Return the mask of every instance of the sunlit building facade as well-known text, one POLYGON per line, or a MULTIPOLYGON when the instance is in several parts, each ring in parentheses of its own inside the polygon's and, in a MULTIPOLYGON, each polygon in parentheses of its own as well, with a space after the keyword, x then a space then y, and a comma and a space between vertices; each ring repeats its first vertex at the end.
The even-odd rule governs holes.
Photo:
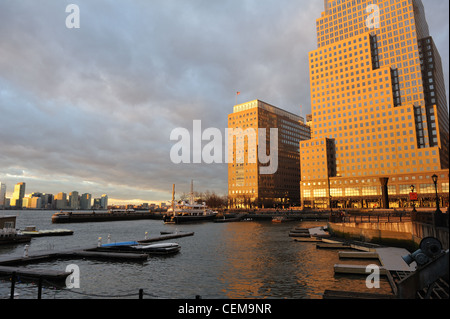
POLYGON ((296 205, 300 205, 300 190, 299 186, 300 178, 299 142, 310 138, 310 130, 301 117, 259 100, 256 100, 234 106, 234 112, 228 115, 228 129, 241 129, 243 133, 248 129, 253 129, 257 142, 253 145, 245 134, 232 136, 228 140, 229 161, 228 166, 228 195, 230 208, 276 207, 296 205), (260 138, 260 130, 265 128, 265 138, 266 154, 270 154, 270 144, 274 142, 270 137, 270 129, 278 129, 277 142, 277 159, 278 163, 275 174, 261 174, 261 168, 267 166, 260 157, 259 147, 263 147, 260 138))
POLYGON ((301 180, 301 197, 303 206, 318 207, 402 207, 409 205, 408 196, 413 184, 423 206, 434 204, 435 189, 431 176, 436 174, 438 178, 438 191, 442 206, 448 205, 448 150, 449 144, 448 113, 441 59, 429 33, 424 8, 420 0, 339 0, 325 2, 325 10, 316 22, 318 48, 309 54, 312 111, 312 140, 300 142, 301 180), (381 198, 386 194, 390 197, 387 206, 381 198))
POLYGON ((11 206, 18 208, 22 208, 23 202, 24 196, 25 198, 25 193, 26 183, 22 182, 15 185, 14 192, 11 201, 11 206))
POLYGON ((0 207, 3 207, 6 203, 6 184, 0 182, 0 207))

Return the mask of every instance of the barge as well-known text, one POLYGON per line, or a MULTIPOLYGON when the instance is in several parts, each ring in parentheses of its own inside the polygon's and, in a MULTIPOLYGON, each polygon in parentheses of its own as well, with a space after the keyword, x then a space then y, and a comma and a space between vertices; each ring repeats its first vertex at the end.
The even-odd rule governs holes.
POLYGON ((61 211, 56 213, 52 215, 52 223, 71 223, 94 222, 123 221, 130 220, 153 219, 162 219, 163 215, 159 213, 155 213, 148 211, 120 210, 111 210, 106 212, 65 212, 61 211))

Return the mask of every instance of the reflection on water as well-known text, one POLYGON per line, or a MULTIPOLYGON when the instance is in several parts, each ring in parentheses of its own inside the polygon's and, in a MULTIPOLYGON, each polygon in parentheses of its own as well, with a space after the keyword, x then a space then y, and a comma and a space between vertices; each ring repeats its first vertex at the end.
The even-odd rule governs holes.
MULTIPOLYGON (((334 276, 333 265, 340 262, 337 251, 333 250, 316 249, 314 243, 296 242, 288 236, 290 230, 295 227, 309 228, 325 224, 321 222, 290 222, 284 223, 258 222, 245 222, 220 224, 210 223, 187 225, 165 225, 160 221, 153 220, 57 225, 51 225, 51 212, 21 211, 18 215, 17 227, 22 228, 28 225, 36 225, 38 229, 68 228, 74 230, 74 236, 33 238, 30 247, 31 252, 40 250, 95 246, 99 237, 107 238, 110 233, 113 241, 124 241, 141 239, 147 231, 151 237, 158 236, 160 231, 179 230, 196 232, 194 236, 173 240, 182 246, 181 252, 171 257, 151 257, 146 263, 127 263, 84 260, 58 260, 46 263, 34 264, 26 267, 61 269, 72 263, 79 265, 81 275, 80 282, 81 288, 70 291, 66 289, 60 290, 44 289, 43 298, 100 298, 100 296, 125 298, 129 293, 133 293, 135 298, 139 289, 144 289, 146 298, 193 298, 197 295, 207 298, 227 298, 240 299, 253 298, 302 299, 321 298, 325 289, 357 291, 388 294, 392 292, 387 280, 382 278, 381 289, 370 290, 365 287, 365 276, 334 276)), ((36 290, 33 285, 18 283, 17 288, 23 298, 36 298, 36 290)), ((13 246, 0 246, 0 255, 22 255, 24 244, 13 246)), ((6 281, 0 281, 0 298, 6 298, 9 292, 10 283, 6 281)), ((344 263, 372 264, 373 260, 346 261, 344 263)))

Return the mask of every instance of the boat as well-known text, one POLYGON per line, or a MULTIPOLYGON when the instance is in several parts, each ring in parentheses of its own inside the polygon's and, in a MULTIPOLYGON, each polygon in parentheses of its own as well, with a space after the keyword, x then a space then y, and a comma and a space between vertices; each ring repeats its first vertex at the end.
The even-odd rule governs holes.
POLYGON ((31 236, 25 235, 19 230, 15 229, 16 221, 16 216, 0 216, 0 245, 16 244, 21 243, 27 243, 31 241, 31 236))
POLYGON ((61 211, 56 213, 52 215, 52 223, 70 223, 93 222, 100 222, 115 221, 130 220, 153 219, 161 219, 161 216, 159 214, 155 214, 148 211, 135 211, 132 209, 112 209, 114 210, 95 212, 97 211, 87 212, 78 212, 66 211, 68 212, 61 211))
POLYGON ((167 210, 167 214, 163 218, 164 223, 169 224, 191 223, 194 222, 211 221, 215 219, 217 215, 217 212, 212 210, 207 207, 206 203, 199 204, 194 202, 193 197, 193 183, 191 180, 191 198, 189 204, 184 201, 180 203, 175 202, 175 185, 173 185, 172 200, 172 206, 167 210))
POLYGON ((151 254, 165 255, 170 254, 176 253, 180 251, 181 247, 178 243, 163 243, 147 245, 142 245, 135 241, 128 242, 124 242, 105 244, 99 248, 105 248, 109 250, 120 251, 137 252, 141 252, 151 254))
POLYGON ((291 220, 285 216, 275 216, 272 218, 272 222, 279 223, 289 221, 291 220))

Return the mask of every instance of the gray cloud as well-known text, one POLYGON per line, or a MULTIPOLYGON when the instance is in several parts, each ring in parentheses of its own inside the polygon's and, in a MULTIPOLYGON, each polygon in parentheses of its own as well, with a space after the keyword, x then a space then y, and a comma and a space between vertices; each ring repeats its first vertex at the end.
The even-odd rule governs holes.
MULTIPOLYGON (((224 1, 208 0, 153 0, 113 1, 0 0, 0 180, 7 183, 10 192, 16 182, 27 181, 27 191, 59 192, 75 190, 94 193, 94 197, 104 193, 119 199, 165 200, 170 198, 171 186, 175 182, 180 192, 188 190, 190 180, 194 179, 197 190, 212 190, 225 195, 227 184, 227 165, 175 165, 170 162, 169 153, 173 143, 169 139, 171 129, 185 127, 190 130, 194 119, 201 119, 203 127, 225 128, 228 114, 232 111, 236 91, 242 91, 238 101, 243 102, 257 98, 303 116, 310 111, 308 52, 316 48, 315 21, 323 10, 323 1, 263 0, 224 1), (70 3, 78 4, 81 11, 81 29, 70 30, 65 27, 66 7, 70 3)), ((424 0, 428 21, 444 62, 444 71, 448 69, 448 1, 424 0)))

